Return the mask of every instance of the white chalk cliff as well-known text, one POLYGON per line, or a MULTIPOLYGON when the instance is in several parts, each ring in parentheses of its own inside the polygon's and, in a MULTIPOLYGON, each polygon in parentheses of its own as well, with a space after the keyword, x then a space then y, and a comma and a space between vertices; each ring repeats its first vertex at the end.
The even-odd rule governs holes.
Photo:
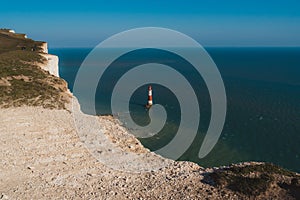
POLYGON ((55 76, 59 77, 59 60, 58 56, 50 54, 48 54, 48 44, 46 42, 42 42, 41 46, 38 46, 41 48, 40 55, 46 59, 46 60, 43 64, 39 64, 40 67, 46 71, 47 71, 51 74, 55 76))
POLYGON ((58 56, 53 55, 49 54, 42 54, 40 55, 47 59, 47 61, 42 65, 40 65, 42 69, 46 70, 47 71, 51 74, 55 76, 59 77, 59 65, 58 67, 59 60, 58 56))

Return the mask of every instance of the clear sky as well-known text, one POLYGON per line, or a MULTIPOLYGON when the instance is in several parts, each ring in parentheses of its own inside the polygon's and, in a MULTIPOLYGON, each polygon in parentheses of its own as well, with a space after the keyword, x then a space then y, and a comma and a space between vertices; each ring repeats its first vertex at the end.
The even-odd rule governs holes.
POLYGON ((105 1, 99 0, 95 1, 89 0, 80 1, 56 0, 47 1, 35 0, 11 1, 1 1, 0 14, 0 27, 13 29, 19 32, 27 33, 28 37, 38 40, 43 40, 48 42, 50 47, 92 47, 113 34, 132 28, 150 26, 156 26, 174 29, 182 32, 192 37, 205 46, 300 46, 300 0, 286 0, 282 1, 270 0, 223 0, 208 0, 204 1, 198 0, 174 0, 170 1, 164 0, 113 0, 105 1))

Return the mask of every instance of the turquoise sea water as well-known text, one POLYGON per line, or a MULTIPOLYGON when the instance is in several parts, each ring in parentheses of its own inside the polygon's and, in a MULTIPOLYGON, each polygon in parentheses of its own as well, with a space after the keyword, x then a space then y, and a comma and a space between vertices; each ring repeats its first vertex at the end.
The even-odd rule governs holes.
MULTIPOLYGON (((215 62, 223 78, 227 95, 227 115, 225 125, 221 136, 217 144, 209 155, 200 160, 197 156, 198 152, 209 123, 210 115, 210 100, 205 84, 201 84, 195 88, 195 92, 200 96, 201 119, 197 136, 190 148, 179 160, 188 160, 196 162, 203 166, 215 166, 244 161, 259 161, 272 162, 286 168, 300 172, 300 48, 205 48, 215 62)), ((163 62, 177 64, 180 68, 185 64, 166 54, 154 51, 145 51, 130 55, 119 60, 118 65, 110 70, 104 80, 107 83, 103 89, 99 88, 95 98, 97 102, 96 109, 99 114, 109 114, 110 95, 113 83, 122 73, 123 66, 138 64, 140 60, 149 59, 149 55, 163 62)), ((178 127, 180 112, 178 102, 170 90, 158 85, 153 85, 155 103, 164 105, 169 115, 167 124, 159 134, 149 139, 141 139, 142 143, 152 150, 156 150, 170 141, 178 127)), ((60 59, 60 76, 68 82, 71 90, 79 67, 84 59, 91 49, 80 49, 50 49, 50 53, 58 55, 60 59)), ((130 105, 131 116, 138 124, 145 125, 150 120, 143 106, 146 101, 147 85, 137 89, 131 98, 130 105)), ((199 78, 193 72, 183 68, 183 73, 192 81, 199 78)))

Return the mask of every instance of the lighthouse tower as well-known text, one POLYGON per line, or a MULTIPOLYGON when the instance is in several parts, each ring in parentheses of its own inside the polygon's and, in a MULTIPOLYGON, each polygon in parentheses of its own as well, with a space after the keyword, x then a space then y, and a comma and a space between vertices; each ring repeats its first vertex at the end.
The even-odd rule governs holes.
POLYGON ((152 88, 150 84, 148 87, 148 101, 146 105, 146 108, 149 109, 150 109, 153 104, 152 95, 152 88))

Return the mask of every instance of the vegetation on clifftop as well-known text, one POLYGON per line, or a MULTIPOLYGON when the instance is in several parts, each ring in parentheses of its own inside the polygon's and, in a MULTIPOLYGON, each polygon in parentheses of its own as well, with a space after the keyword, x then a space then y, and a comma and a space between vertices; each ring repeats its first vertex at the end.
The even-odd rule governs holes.
POLYGON ((45 58, 40 55, 40 50, 27 48, 31 47, 39 49, 40 42, 36 42, 30 39, 22 38, 15 34, 9 33, 5 30, 0 30, 0 107, 20 106, 24 105, 33 106, 41 106, 45 108, 56 108, 60 109, 65 108, 65 103, 68 102, 69 97, 67 93, 67 83, 63 80, 50 74, 42 69, 38 65, 46 62, 45 58), (19 49, 23 47, 23 50, 19 49))
POLYGON ((7 29, 0 29, 0 53, 17 50, 31 51, 35 50, 34 51, 40 52, 44 49, 42 47, 45 42, 39 41, 35 41, 31 39, 29 39, 25 37, 27 35, 23 34, 20 34, 9 32, 11 30, 7 29))
POLYGON ((300 197, 300 176, 293 172, 284 169, 270 163, 264 163, 256 164, 252 163, 251 165, 244 165, 240 166, 236 165, 232 165, 226 168, 216 170, 208 174, 206 178, 207 182, 218 188, 227 188, 235 192, 251 197, 256 197, 261 195, 265 196, 267 192, 268 193, 276 191, 278 192, 281 190, 282 193, 287 193, 284 195, 292 198, 299 199, 300 197))

